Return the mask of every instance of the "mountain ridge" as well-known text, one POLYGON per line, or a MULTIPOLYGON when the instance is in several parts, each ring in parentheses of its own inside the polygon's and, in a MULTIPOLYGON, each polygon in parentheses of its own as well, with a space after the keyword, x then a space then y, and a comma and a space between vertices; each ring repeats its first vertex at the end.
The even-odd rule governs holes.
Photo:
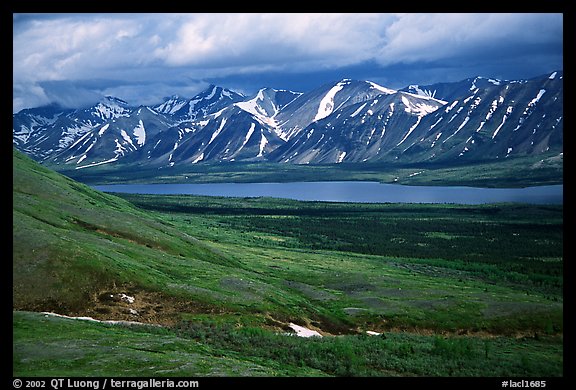
POLYGON ((127 162, 161 167, 206 162, 257 161, 304 164, 331 164, 345 162, 401 161, 414 162, 505 158, 510 155, 532 155, 550 151, 563 152, 563 71, 554 72, 526 80, 499 80, 480 76, 451 83, 440 83, 422 86, 414 84, 398 90, 387 88, 370 81, 345 79, 322 85, 306 93, 262 87, 254 95, 246 96, 214 84, 190 99, 174 95, 157 105, 133 107, 119 98, 107 97, 92 107, 81 109, 62 109, 55 105, 23 110, 13 115, 13 146, 41 162, 56 165, 73 165, 78 169, 107 164, 127 162))

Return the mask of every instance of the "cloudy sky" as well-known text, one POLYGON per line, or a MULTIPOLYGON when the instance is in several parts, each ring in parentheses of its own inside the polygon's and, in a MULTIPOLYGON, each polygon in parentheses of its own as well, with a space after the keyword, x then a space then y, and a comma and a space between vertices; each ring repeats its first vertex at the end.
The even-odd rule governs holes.
POLYGON ((559 13, 481 13, 477 14, 437 13, 380 14, 376 13, 280 13, 132 14, 93 13, 89 14, 13 14, 13 112, 54 102, 70 107, 88 105, 107 95, 119 97, 133 104, 155 104, 173 94, 191 98, 210 84, 217 84, 249 95, 262 87, 308 91, 328 82, 349 78, 373 81, 390 88, 401 88, 410 84, 427 84, 445 81, 457 81, 477 75, 502 79, 528 78, 563 69, 563 15, 559 13))

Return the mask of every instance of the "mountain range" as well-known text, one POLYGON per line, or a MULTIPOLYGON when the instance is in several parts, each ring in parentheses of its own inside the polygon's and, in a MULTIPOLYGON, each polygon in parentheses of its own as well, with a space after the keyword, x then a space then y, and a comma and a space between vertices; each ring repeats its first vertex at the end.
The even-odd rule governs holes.
POLYGON ((322 164, 389 161, 412 162, 458 161, 469 162, 563 151, 563 72, 555 72, 526 80, 501 80, 477 77, 456 82, 427 85, 410 85, 399 90, 387 88, 370 81, 343 79, 304 93, 263 87, 252 97, 213 84, 193 98, 173 96, 154 106, 134 106, 116 97, 106 97, 94 106, 81 109, 68 109, 55 105, 26 109, 13 115, 13 146, 40 162, 83 169, 105 164, 131 164, 163 167, 210 162, 255 161, 301 164, 322 164))

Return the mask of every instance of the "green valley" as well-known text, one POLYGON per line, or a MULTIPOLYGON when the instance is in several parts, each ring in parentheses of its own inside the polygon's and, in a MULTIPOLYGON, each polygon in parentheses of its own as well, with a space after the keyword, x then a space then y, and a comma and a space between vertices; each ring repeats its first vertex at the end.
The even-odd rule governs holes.
POLYGON ((13 161, 13 376, 452 376, 563 377, 563 205, 492 204, 479 206, 414 204, 349 204, 295 201, 266 198, 228 198, 195 196, 104 194, 38 164, 14 150, 13 161), (323 337, 296 337, 293 324, 319 332, 323 337), (99 321, 64 318, 47 312, 73 317, 90 317, 99 321))

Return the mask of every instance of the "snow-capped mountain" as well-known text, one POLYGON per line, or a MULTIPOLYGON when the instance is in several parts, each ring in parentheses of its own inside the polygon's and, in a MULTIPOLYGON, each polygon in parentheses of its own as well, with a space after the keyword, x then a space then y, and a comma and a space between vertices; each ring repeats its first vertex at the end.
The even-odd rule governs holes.
POLYGON ((335 83, 329 83, 307 93, 302 94, 295 99, 276 115, 276 120, 278 124, 278 133, 281 138, 287 141, 296 136, 310 124, 313 122, 326 118, 334 112, 350 105, 368 100, 382 94, 394 94, 396 91, 380 86, 373 82, 345 79, 335 83))
POLYGON ((438 83, 424 86, 413 84, 401 89, 400 91, 408 92, 419 95, 432 97, 446 101, 452 101, 476 89, 484 89, 493 85, 497 86, 507 82, 495 79, 478 76, 455 82, 450 82, 438 83))
POLYGON ((282 130, 276 118, 278 114, 282 113, 286 106, 302 95, 301 93, 283 90, 277 90, 269 88, 264 88, 259 90, 255 96, 247 100, 233 104, 237 107, 251 114, 256 118, 264 125, 273 128, 278 134, 280 137, 282 134, 282 130))
POLYGON ((268 154, 284 142, 279 138, 271 127, 266 125, 259 117, 235 105, 232 105, 197 122, 183 122, 174 127, 168 129, 151 140, 147 147, 142 149, 136 157, 143 161, 147 161, 162 166, 167 165, 222 161, 260 161, 265 160, 268 154))
POLYGON ((559 71, 528 80, 507 81, 478 77, 455 82, 423 86, 411 85, 400 90, 393 90, 368 81, 346 79, 324 85, 305 93, 265 88, 250 96, 212 85, 191 99, 174 96, 155 106, 133 107, 119 99, 109 97, 86 109, 65 109, 55 105, 23 110, 13 116, 13 145, 39 161, 54 164, 65 164, 79 169, 105 164, 120 164, 124 163, 166 166, 207 162, 266 161, 285 163, 324 163, 394 161, 408 162, 493 159, 516 155, 538 154, 548 151, 563 152, 563 74, 559 71))
POLYGON ((563 141, 563 72, 554 72, 550 74, 528 80, 516 81, 504 81, 489 79, 472 79, 467 91, 449 101, 443 108, 424 117, 404 144, 405 148, 393 151, 396 158, 413 159, 418 161, 459 159, 488 159, 505 157, 511 155, 524 155, 537 154, 549 151, 562 151, 563 141))
POLYGON ((62 162, 69 164, 75 164, 78 169, 117 161, 123 158, 127 158, 137 151, 141 149, 157 135, 163 133, 166 129, 175 125, 175 120, 148 107, 142 106, 133 110, 130 115, 116 117, 97 126, 87 132, 68 147, 61 151, 50 156, 50 161, 55 163, 62 162))
POLYGON ((121 117, 129 117, 132 110, 125 101, 112 97, 107 97, 90 108, 74 110, 61 108, 57 105, 51 105, 43 107, 23 110, 13 116, 13 145, 40 161, 62 154, 71 147, 81 138, 85 136, 99 126, 121 117))
POLYGON ((167 99, 162 103, 151 108, 162 114, 170 115, 173 119, 180 121, 186 121, 195 120, 216 112, 228 106, 233 103, 241 101, 245 98, 242 94, 220 87, 211 84, 209 87, 194 97, 190 99, 183 98, 175 95, 167 99))
POLYGON ((338 108, 329 115, 312 123, 285 144, 277 149, 271 156, 275 160, 288 163, 339 163, 345 161, 359 162, 378 159, 390 150, 403 144, 425 116, 444 106, 445 102, 429 97, 424 97, 404 92, 382 93, 371 99, 338 108))

